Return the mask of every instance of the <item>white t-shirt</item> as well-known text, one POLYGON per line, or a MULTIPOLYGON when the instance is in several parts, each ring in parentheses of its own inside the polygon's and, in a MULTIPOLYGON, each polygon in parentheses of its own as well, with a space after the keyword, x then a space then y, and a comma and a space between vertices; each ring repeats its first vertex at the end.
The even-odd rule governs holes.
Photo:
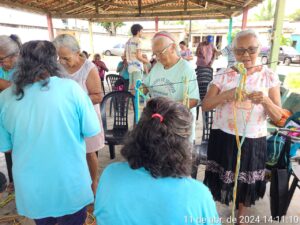
MULTIPOLYGON (((251 138, 257 138, 262 137, 267 135, 267 115, 264 108, 261 104, 254 104, 249 100, 247 100, 237 105, 237 125, 240 137, 244 134, 245 125, 246 121, 248 123, 246 129, 245 133, 246 137, 251 138)), ((262 67, 262 70, 251 75, 247 76, 246 85, 246 92, 251 93, 254 91, 263 91, 265 95, 269 95, 268 94, 269 89, 280 85, 278 75, 266 67, 262 67)), ((235 104, 233 101, 228 103, 224 103, 216 107, 216 111, 214 115, 213 124, 212 129, 220 129, 225 132, 231 134, 235 135, 234 126, 234 113, 233 108, 235 104)), ((221 93, 234 88, 237 87, 240 79, 240 74, 229 68, 218 72, 211 83, 217 86, 221 93)))
POLYGON ((126 44, 125 47, 126 58, 128 63, 128 72, 131 73, 135 72, 139 72, 143 70, 143 64, 137 58, 137 50, 141 50, 141 42, 139 38, 137 37, 133 37, 129 39, 126 44))

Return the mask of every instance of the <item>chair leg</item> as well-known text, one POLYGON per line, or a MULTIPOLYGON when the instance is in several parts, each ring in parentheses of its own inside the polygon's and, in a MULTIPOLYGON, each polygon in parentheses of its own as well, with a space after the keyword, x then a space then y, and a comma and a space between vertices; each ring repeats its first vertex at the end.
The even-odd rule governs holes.
POLYGON ((105 91, 104 82, 105 81, 101 80, 102 89, 105 96, 105 91))
POLYGON ((115 157, 115 146, 113 145, 109 145, 110 157, 110 159, 114 159, 115 157))

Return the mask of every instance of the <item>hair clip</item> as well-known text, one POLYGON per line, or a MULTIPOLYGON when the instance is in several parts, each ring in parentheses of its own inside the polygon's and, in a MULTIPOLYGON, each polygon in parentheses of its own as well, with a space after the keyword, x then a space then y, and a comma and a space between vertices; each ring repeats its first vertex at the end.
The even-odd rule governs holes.
POLYGON ((164 119, 164 117, 162 115, 158 113, 154 113, 153 115, 152 113, 152 118, 159 118, 160 119, 160 123, 162 123, 164 119))

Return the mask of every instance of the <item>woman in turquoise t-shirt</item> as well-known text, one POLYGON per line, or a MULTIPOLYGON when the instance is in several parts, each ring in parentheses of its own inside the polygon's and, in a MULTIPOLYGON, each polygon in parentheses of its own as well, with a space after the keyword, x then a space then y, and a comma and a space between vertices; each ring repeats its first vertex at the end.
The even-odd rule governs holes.
MULTIPOLYGON (((8 35, 0 35, 0 92, 7 88, 11 85, 11 82, 12 76, 15 70, 14 68, 19 54, 21 43, 21 42, 18 36, 14 35, 6 36, 8 35)), ((5 156, 8 173, 10 185, 9 183, 8 187, 8 191, 13 193, 14 189, 12 171, 12 162, 11 153, 9 152, 10 153, 5 153, 5 156)))
POLYGON ((192 120, 192 115, 184 105, 164 97, 158 97, 150 100, 144 110, 140 120, 134 130, 130 132, 121 151, 127 162, 114 163, 107 167, 101 176, 96 196, 95 209, 94 214, 96 217, 98 225, 153 225, 170 224, 174 225, 191 224, 201 224, 205 225, 220 224, 218 215, 214 201, 207 187, 202 183, 194 179, 190 178, 192 162, 192 145, 189 139, 191 134, 192 120))
POLYGON ((91 186, 91 179, 86 159, 86 151, 84 138, 97 135, 100 130, 99 123, 95 123, 98 119, 92 103, 89 97, 75 81, 65 78, 65 73, 57 61, 56 49, 50 41, 29 41, 22 46, 19 59, 13 81, 14 85, 3 91, 0 95, 0 152, 5 152, 12 149, 12 156, 14 164, 13 169, 15 188, 16 203, 18 214, 35 220, 37 225, 83 225, 86 218, 86 206, 95 201, 91 186))

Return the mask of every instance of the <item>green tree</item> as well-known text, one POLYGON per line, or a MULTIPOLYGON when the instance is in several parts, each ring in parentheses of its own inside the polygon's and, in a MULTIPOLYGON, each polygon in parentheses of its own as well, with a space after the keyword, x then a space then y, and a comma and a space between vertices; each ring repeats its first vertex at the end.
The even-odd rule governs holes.
POLYGON ((106 31, 109 32, 110 36, 115 36, 116 34, 116 32, 117 28, 121 27, 125 25, 123 22, 100 22, 99 24, 104 28, 105 28, 106 31))
POLYGON ((295 12, 288 16, 290 20, 291 19, 293 21, 300 21, 300 9, 297 9, 295 12))
POLYGON ((283 46, 291 46, 292 42, 291 38, 285 37, 282 35, 280 39, 280 45, 283 46))
POLYGON ((275 5, 273 1, 274 0, 267 0, 267 2, 264 2, 261 8, 259 13, 254 14, 255 20, 260 21, 268 21, 273 19, 275 10, 275 5))

